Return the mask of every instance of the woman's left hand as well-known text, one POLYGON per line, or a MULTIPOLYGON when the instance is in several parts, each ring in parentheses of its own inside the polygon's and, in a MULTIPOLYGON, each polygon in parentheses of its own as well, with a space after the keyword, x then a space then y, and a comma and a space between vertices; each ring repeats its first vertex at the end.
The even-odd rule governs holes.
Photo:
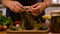
POLYGON ((46 4, 44 3, 37 3, 33 5, 29 8, 29 9, 34 16, 38 16, 46 7, 46 4))

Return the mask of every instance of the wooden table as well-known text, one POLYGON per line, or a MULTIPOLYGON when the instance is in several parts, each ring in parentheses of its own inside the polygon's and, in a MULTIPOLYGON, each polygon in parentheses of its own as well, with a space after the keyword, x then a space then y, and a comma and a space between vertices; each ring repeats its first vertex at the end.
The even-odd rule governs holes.
POLYGON ((0 34, 60 34, 60 33, 50 33, 52 32, 47 33, 37 32, 0 32, 0 34))
POLYGON ((5 32, 0 32, 0 34, 8 34, 5 32))
POLYGON ((43 31, 41 30, 21 30, 19 31, 7 31, 7 34, 49 34, 47 30, 43 31))

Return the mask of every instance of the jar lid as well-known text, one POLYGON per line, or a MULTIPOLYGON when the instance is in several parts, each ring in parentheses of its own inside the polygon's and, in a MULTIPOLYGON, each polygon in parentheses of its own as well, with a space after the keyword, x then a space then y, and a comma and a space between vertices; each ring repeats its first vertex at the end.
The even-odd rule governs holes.
POLYGON ((60 16, 60 10, 55 10, 51 12, 51 16, 60 16))

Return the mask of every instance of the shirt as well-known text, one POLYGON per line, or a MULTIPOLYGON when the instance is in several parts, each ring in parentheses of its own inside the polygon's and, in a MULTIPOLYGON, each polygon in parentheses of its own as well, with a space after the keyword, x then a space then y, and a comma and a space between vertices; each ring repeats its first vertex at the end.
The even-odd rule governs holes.
POLYGON ((23 5, 26 6, 30 6, 38 2, 43 2, 43 0, 16 0, 19 2, 23 5))

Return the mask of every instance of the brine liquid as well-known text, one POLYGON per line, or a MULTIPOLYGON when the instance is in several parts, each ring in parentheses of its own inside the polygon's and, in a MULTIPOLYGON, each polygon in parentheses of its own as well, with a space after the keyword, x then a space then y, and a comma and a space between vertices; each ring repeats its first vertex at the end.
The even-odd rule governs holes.
POLYGON ((60 16, 55 16, 53 17, 52 15, 51 22, 51 28, 50 28, 52 32, 58 33, 59 32, 60 34, 60 16))

